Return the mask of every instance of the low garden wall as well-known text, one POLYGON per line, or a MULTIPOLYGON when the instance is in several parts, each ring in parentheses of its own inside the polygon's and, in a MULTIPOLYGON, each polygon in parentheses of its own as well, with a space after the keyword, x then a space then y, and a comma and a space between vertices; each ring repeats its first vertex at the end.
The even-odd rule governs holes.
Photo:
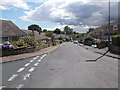
POLYGON ((120 46, 111 45, 110 47, 110 51, 113 53, 119 54, 120 56, 120 46))
MULTIPOLYGON (((51 46, 53 45, 50 45, 46 44, 46 45, 38 47, 32 47, 34 46, 28 47, 18 47, 14 49, 2 49, 0 50, 1 54, 0 57, 3 56, 1 57, 5 56, 14 55, 25 53, 28 53, 38 51, 38 50, 46 48, 51 46)), ((57 42, 57 43, 54 44, 54 46, 61 44, 57 42)))

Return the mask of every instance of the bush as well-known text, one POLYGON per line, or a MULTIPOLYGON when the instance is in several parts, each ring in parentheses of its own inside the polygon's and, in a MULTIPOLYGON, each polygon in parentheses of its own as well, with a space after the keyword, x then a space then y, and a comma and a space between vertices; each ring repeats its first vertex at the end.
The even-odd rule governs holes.
POLYGON ((120 46, 120 35, 116 35, 112 36, 112 44, 116 46, 120 46))
POLYGON ((107 44, 107 41, 101 40, 97 40, 96 39, 95 44, 107 44))
POLYGON ((84 40, 85 41, 93 41, 93 37, 89 35, 85 37, 84 40))

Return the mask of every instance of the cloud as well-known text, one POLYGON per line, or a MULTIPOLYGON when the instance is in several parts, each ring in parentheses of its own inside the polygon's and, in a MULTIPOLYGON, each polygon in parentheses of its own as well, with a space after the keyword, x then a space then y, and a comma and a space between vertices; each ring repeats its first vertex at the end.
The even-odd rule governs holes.
POLYGON ((11 7, 20 8, 28 10, 30 8, 26 3, 25 1, 21 0, 11 0, 13 1, 9 0, 3 0, 1 1, 0 2, 0 9, 3 10, 10 9, 11 7))
POLYGON ((0 5, 0 10, 7 10, 8 8, 0 5))
MULTIPOLYGON (((62 25, 66 25, 64 24, 71 25, 93 25, 95 26, 105 24, 107 22, 108 10, 108 2, 100 2, 98 3, 93 0, 85 0, 87 1, 77 0, 49 0, 47 1, 38 7, 37 7, 33 10, 25 12, 26 14, 25 16, 19 17, 23 20, 28 21, 47 22, 56 22, 61 24, 62 25)), ((111 17, 112 19, 116 19, 117 17, 117 11, 118 13, 117 6, 117 2, 113 2, 115 3, 111 3, 111 8, 112 12, 111 13, 111 17)))

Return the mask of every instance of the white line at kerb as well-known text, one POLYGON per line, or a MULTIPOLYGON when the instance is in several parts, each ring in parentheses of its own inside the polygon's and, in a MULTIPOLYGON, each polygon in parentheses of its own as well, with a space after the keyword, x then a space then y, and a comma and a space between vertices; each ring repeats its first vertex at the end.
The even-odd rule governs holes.
POLYGON ((44 54, 41 58, 42 59, 48 54, 44 54))
POLYGON ((13 75, 8 79, 8 81, 12 81, 14 79, 19 75, 17 74, 13 75))
POLYGON ((30 60, 30 62, 33 62, 35 60, 30 60))
POLYGON ((34 60, 38 58, 40 56, 37 56, 33 58, 34 60))
POLYGON ((26 66, 24 67, 26 67, 31 64, 29 63, 28 63, 24 65, 26 66))
POLYGON ((29 72, 33 72, 35 69, 35 67, 31 67, 31 69, 29 69, 29 72))
POLYGON ((26 68, 21 68, 16 72, 21 72, 26 68))

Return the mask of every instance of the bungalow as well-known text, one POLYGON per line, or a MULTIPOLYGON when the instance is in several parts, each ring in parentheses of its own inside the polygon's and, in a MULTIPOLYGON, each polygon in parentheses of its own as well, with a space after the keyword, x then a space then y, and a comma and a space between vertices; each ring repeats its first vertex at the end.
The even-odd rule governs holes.
POLYGON ((27 34, 25 33, 16 26, 12 21, 4 20, 0 20, 0 42, 9 41, 16 41, 21 37, 25 35, 27 34))
MULTIPOLYGON (((50 38, 45 35, 45 33, 38 34, 40 33, 36 31, 34 31, 35 37, 36 40, 40 40, 44 41, 50 39, 50 38)), ((27 34, 29 34, 33 32, 30 30, 21 30, 24 32, 27 34)))

